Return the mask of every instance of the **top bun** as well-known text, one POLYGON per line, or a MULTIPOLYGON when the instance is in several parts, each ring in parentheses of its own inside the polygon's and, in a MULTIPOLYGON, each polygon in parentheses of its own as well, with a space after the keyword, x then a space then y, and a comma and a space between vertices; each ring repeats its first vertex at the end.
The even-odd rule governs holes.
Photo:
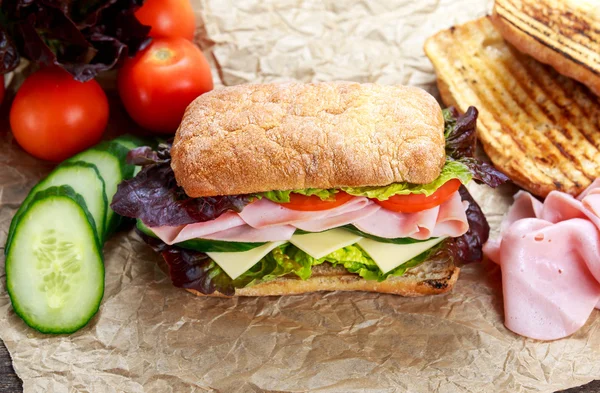
POLYGON ((239 85, 209 92, 200 96, 188 107, 175 137, 171 152, 173 169, 178 182, 189 197, 244 194, 276 190, 373 186, 382 186, 397 182, 424 184, 431 182, 438 177, 445 161, 444 121, 440 106, 431 95, 420 88, 348 82, 328 82, 324 83, 298 83, 239 85))

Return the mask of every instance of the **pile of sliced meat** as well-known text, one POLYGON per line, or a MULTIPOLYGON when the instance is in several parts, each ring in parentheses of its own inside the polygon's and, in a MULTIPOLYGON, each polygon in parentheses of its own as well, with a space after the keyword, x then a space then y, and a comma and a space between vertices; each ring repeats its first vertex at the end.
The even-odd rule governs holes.
POLYGON ((353 223, 360 231, 384 238, 398 238, 409 237, 421 240, 441 236, 457 237, 462 235, 469 229, 465 210, 469 203, 461 201, 460 193, 456 192, 452 197, 439 206, 416 213, 397 213, 384 208, 365 197, 354 197, 346 203, 333 209, 318 211, 302 211, 292 210, 264 198, 247 205, 240 213, 228 212, 211 221, 201 222, 178 227, 155 227, 151 230, 165 243, 172 244, 196 238, 227 241, 250 242, 282 241, 289 240, 297 229, 312 232, 319 232, 353 223))
POLYGON ((490 259, 501 265, 505 314, 505 325, 511 330, 523 336, 546 340, 557 339, 570 335, 584 325, 594 308, 600 306, 600 178, 577 198, 561 192, 550 192, 543 204, 526 192, 519 192, 502 225, 501 238, 487 243, 483 250, 490 259))

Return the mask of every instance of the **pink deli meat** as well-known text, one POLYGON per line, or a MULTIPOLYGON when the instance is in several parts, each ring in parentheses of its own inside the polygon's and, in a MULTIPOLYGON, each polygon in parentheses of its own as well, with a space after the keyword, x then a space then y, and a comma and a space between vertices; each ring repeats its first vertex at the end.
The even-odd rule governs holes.
POLYGON ((365 207, 373 203, 368 198, 362 197, 354 197, 349 201, 342 205, 332 209, 317 211, 299 211, 286 208, 279 204, 264 198, 245 207, 239 215, 248 225, 257 228, 262 228, 272 226, 286 225, 325 219, 325 218, 339 216, 351 212, 356 212, 360 211, 365 207))
POLYGON ((551 192, 543 203, 524 191, 515 194, 515 201, 502 224, 500 239, 490 240, 484 247, 484 254, 501 265, 505 315, 505 325, 511 330, 521 335, 537 339, 550 340, 569 336, 584 325, 590 314, 600 301, 600 179, 596 181, 577 198, 561 192, 551 192))
POLYGON ((260 242, 289 240, 296 228, 312 232, 318 232, 350 224, 356 225, 360 230, 378 236, 388 238, 411 237, 419 239, 427 239, 431 237, 450 236, 455 237, 460 236, 468 230, 468 223, 465 212, 468 203, 461 201, 460 195, 457 191, 450 199, 437 207, 416 213, 398 213, 385 209, 364 197, 356 197, 336 208, 322 211, 294 211, 264 198, 245 207, 241 213, 227 212, 214 220, 177 227, 156 227, 151 229, 160 239, 169 245, 196 238, 216 240, 246 242, 260 242))
POLYGON ((468 202, 463 203, 459 193, 455 192, 450 199, 439 206, 416 213, 398 213, 385 209, 381 209, 371 215, 352 223, 362 231, 383 238, 397 238, 408 237, 423 240, 433 237, 440 237, 444 236, 455 237, 463 235, 468 229, 468 223, 465 211, 468 206, 468 202))

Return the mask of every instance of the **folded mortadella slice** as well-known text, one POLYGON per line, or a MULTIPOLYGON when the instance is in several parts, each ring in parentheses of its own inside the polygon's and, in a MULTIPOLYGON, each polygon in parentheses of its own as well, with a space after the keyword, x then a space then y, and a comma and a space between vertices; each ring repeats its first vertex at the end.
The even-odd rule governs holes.
POLYGON ((213 220, 195 223, 177 227, 171 227, 167 226, 150 228, 162 241, 169 245, 196 238, 203 238, 208 235, 223 231, 240 226, 245 225, 245 223, 236 212, 227 212, 213 220))
POLYGON ((461 200, 460 194, 456 192, 451 198, 439 206, 415 213, 399 213, 383 208, 365 218, 352 223, 362 231, 383 238, 398 238, 409 237, 420 240, 426 240, 433 236, 438 237, 444 236, 455 237, 463 235, 468 229, 468 222, 465 211, 466 207, 461 200))
POLYGON ((365 197, 354 197, 344 204, 335 208, 321 211, 299 211, 286 208, 265 198, 263 198, 246 206, 239 215, 247 224, 255 228, 262 228, 271 226, 288 225, 292 225, 299 222, 305 222, 337 216, 342 214, 359 210, 372 203, 365 197))
POLYGON ((583 326, 594 308, 600 305, 600 188, 600 182, 596 181, 577 198, 561 192, 552 191, 543 203, 526 192, 520 192, 515 195, 515 200, 502 224, 500 238, 488 241, 483 248, 485 255, 501 265, 505 315, 505 325, 514 332, 532 338, 548 340, 561 338, 570 335, 583 326))
POLYGON ((288 225, 283 225, 274 227, 254 228, 246 224, 241 226, 237 226, 223 231, 203 236, 204 239, 237 242, 258 242, 281 241, 285 241, 290 240, 296 229, 295 227, 288 225))
POLYGON ((555 224, 536 218, 525 218, 514 223, 503 237, 500 251, 505 315, 505 325, 511 330, 521 335, 542 340, 550 340, 569 336, 584 325, 593 309, 600 300, 600 284, 592 272, 600 273, 600 240, 596 228, 591 222, 581 219, 573 219, 555 224))
POLYGON ((310 232, 320 232, 350 224, 359 220, 367 217, 377 212, 381 207, 375 203, 371 202, 360 209, 328 217, 324 217, 307 221, 298 222, 293 224, 296 228, 310 232))

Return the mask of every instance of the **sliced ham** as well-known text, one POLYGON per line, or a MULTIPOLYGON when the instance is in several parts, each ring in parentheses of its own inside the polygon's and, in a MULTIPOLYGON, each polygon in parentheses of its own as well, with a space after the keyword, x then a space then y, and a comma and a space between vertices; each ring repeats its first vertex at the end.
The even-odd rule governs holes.
POLYGON ((457 237, 462 235, 468 231, 469 226, 466 214, 466 210, 469 206, 468 201, 462 201, 459 193, 457 191, 451 198, 439 206, 439 210, 435 226, 431 233, 431 237, 457 237))
POLYGON ((206 239, 239 242, 257 242, 280 241, 285 241, 290 240, 296 229, 295 227, 288 225, 283 225, 275 227, 258 228, 254 228, 246 224, 208 235, 202 237, 206 239))
POLYGON ((438 237, 444 236, 457 237, 465 233, 468 229, 468 223, 465 211, 466 207, 461 200, 460 194, 456 192, 451 198, 439 206, 416 213, 398 213, 383 208, 368 216, 353 223, 361 231, 383 238, 395 238, 410 237, 420 240, 424 240, 433 236, 438 237))
POLYGON ((361 209, 319 219, 316 219, 304 222, 294 223, 294 226, 299 229, 311 232, 319 232, 334 228, 340 227, 370 216, 382 208, 375 203, 372 202, 361 209))
POLYGON ((362 197, 355 197, 344 204, 335 208, 321 211, 298 211, 286 208, 265 198, 263 198, 246 206, 239 215, 247 224, 255 228, 260 228, 283 225, 292 225, 296 223, 310 221, 332 217, 359 210, 372 203, 368 198, 362 197))
POLYGON ((160 227, 151 227, 152 232, 161 240, 165 243, 170 245, 173 244, 173 241, 185 226, 172 227, 170 226, 162 226, 160 227))
POLYGON ((245 225, 245 223, 236 212, 226 212, 215 219, 210 221, 200 222, 178 227, 170 227, 166 226, 150 228, 163 242, 169 245, 196 238, 206 238, 208 235, 220 232, 236 227, 245 225))
POLYGON ((465 212, 465 207, 457 191, 450 199, 440 206, 417 213, 395 213, 384 208, 364 197, 355 197, 346 203, 333 209, 318 211, 297 211, 285 208, 264 198, 245 207, 241 213, 227 212, 214 220, 177 227, 161 227, 151 228, 157 236, 167 244, 172 244, 196 238, 244 242, 256 242, 290 240, 295 228, 312 232, 319 232, 349 224, 354 224, 361 230, 379 237, 390 238, 411 237, 422 240, 435 236, 460 236, 468 230, 468 224, 465 212))
POLYGON ((584 324, 595 307, 600 304, 600 214, 600 181, 596 181, 577 198, 558 192, 551 192, 543 203, 527 193, 521 191, 515 195, 515 201, 502 224, 500 239, 490 240, 484 246, 484 254, 501 265, 505 315, 505 325, 514 332, 532 338, 547 340, 562 338, 572 334, 584 324))

